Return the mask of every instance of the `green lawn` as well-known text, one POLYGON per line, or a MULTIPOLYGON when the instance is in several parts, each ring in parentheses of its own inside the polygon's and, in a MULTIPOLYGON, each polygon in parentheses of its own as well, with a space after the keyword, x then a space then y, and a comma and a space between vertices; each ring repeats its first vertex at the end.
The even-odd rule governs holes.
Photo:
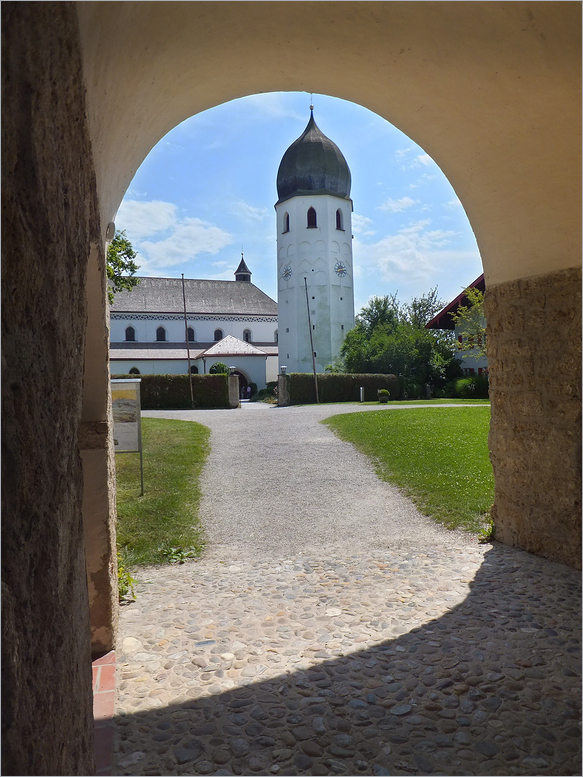
POLYGON ((203 547, 202 532, 198 522, 198 510, 200 498, 199 479, 201 470, 209 451, 210 430, 197 423, 162 419, 142 418, 142 428, 144 471, 144 496, 140 497, 140 477, 139 454, 116 454, 117 484, 117 542, 126 566, 164 563, 200 553, 203 547))
POLYGON ((474 531, 480 530, 486 524, 493 499, 494 486, 492 469, 488 454, 487 439, 490 417, 490 407, 426 408, 400 412, 386 411, 343 414, 323 421, 341 438, 353 444, 372 459, 381 478, 401 488, 417 505, 421 511, 450 528, 462 528, 474 531))

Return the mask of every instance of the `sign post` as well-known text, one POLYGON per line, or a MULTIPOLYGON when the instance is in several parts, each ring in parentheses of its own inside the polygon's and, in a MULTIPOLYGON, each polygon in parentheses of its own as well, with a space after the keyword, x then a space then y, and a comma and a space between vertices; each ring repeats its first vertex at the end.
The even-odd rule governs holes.
POLYGON ((114 426, 114 447, 115 453, 130 452, 139 452, 140 456, 141 488, 141 497, 144 493, 143 460, 141 426, 141 412, 140 389, 141 379, 111 379, 112 410, 114 426))

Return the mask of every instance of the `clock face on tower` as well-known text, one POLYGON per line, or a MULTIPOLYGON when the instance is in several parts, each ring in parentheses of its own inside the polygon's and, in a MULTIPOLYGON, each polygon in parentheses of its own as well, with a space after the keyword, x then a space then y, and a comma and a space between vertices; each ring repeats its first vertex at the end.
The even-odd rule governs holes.
POLYGON ((292 274, 292 269, 290 265, 287 265, 283 267, 282 272, 282 276, 285 280, 289 280, 291 278, 292 274))
POLYGON ((339 277, 344 277, 347 273, 347 268, 346 266, 343 262, 339 261, 334 265, 334 270, 339 277))

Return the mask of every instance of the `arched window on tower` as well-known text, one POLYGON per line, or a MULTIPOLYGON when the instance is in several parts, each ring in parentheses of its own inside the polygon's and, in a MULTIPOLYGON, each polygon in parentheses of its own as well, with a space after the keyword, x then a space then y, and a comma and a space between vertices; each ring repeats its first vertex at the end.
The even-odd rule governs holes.
POLYGON ((125 331, 125 340, 129 342, 131 341, 131 342, 135 341, 135 331, 134 327, 130 326, 128 326, 125 331))
POLYGON ((161 326, 157 328, 156 333, 156 341, 166 341, 166 331, 163 326, 161 326))
POLYGON ((251 341, 251 332, 249 329, 245 329, 243 333, 243 340, 248 343, 252 342, 251 341))
POLYGON ((195 340, 195 333, 193 327, 188 327, 187 330, 187 336, 188 342, 194 342, 195 340))
POLYGON ((284 215, 283 224, 283 233, 289 232, 290 230, 290 220, 289 213, 286 212, 284 215))
POLYGON ((217 342, 223 339, 223 331, 220 329, 216 329, 214 332, 214 341, 217 342))
POLYGON ((317 228, 317 217, 315 209, 312 207, 310 207, 307 213, 307 228, 317 228))
POLYGON ((342 212, 339 208, 336 212, 336 229, 344 231, 343 222, 343 216, 342 212))

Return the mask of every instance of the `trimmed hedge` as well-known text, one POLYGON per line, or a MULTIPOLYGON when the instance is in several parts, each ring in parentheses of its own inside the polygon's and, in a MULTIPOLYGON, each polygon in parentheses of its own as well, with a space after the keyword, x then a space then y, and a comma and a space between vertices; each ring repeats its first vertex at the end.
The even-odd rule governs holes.
MULTIPOLYGON (((172 409, 192 409, 188 375, 173 375, 146 374, 137 376, 133 375, 111 375, 112 379, 120 378, 124 379, 140 377, 141 381, 141 407, 145 410, 172 409)), ((218 408, 229 408, 228 383, 228 375, 222 374, 210 375, 192 375, 194 405, 195 409, 218 408)))
MULTIPOLYGON (((364 387, 364 401, 377 401, 377 389, 387 389, 390 393, 390 399, 395 400, 399 398, 399 380, 396 375, 370 374, 325 373, 317 375, 319 400, 322 403, 345 402, 360 401, 360 387, 364 387)), ((316 403, 313 374, 307 373, 291 373, 287 376, 291 405, 316 403)))

